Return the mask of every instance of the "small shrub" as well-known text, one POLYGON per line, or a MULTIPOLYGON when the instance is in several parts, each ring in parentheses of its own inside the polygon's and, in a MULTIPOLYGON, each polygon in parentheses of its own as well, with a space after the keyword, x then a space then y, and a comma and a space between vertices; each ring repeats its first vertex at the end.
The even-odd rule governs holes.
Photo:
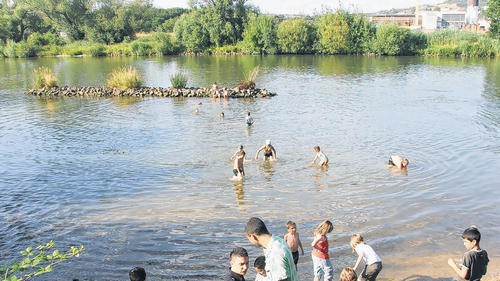
POLYGON ((5 47, 5 43, 4 45, 3 41, 0 40, 0 58, 3 58, 5 56, 3 52, 5 47))
POLYGON ((57 86, 57 78, 52 70, 46 67, 40 67, 34 70, 34 87, 38 89, 43 88, 51 88, 57 86))
POLYGON ((102 45, 95 45, 93 46, 92 46, 86 50, 86 54, 91 56, 94 57, 106 56, 106 48, 102 45))
POLYGON ((22 41, 17 44, 16 52, 16 56, 21 58, 36 57, 39 50, 39 47, 31 44, 30 43, 25 41, 22 41))
POLYGON ((154 35, 156 43, 156 44, 154 48, 154 52, 158 55, 170 55, 175 53, 175 47, 173 43, 172 42, 172 37, 169 35, 165 33, 158 33, 154 35))
POLYGON ((4 56, 10 58, 15 58, 16 56, 16 46, 17 44, 12 40, 8 40, 4 48, 4 56))
POLYGON ((130 44, 122 43, 120 44, 116 44, 108 46, 108 54, 111 56, 129 56, 133 55, 133 54, 129 45, 130 44))
POLYGON ((148 43, 136 41, 131 44, 131 52, 137 56, 149 56, 152 52, 152 46, 148 43))
POLYGON ((137 88, 141 86, 143 82, 141 77, 136 69, 132 67, 123 67, 114 70, 108 75, 107 84, 110 87, 114 87, 118 88, 123 89, 137 88))
POLYGON ((187 84, 188 79, 187 78, 184 74, 180 73, 176 73, 175 75, 171 76, 170 77, 170 81, 172 85, 173 88, 177 88, 177 89, 181 88, 185 88, 187 84))
POLYGON ((29 43, 39 47, 49 45, 55 45, 60 46, 65 45, 65 43, 63 39, 56 34, 48 32, 44 34, 41 34, 37 32, 35 32, 29 36, 28 40, 27 40, 29 43))

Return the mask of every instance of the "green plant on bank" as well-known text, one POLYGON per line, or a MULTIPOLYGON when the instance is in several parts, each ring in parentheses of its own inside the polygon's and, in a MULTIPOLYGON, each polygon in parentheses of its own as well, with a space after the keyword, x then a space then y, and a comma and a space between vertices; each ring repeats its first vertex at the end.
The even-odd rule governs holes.
POLYGON ((259 72, 260 66, 256 66, 251 71, 247 73, 245 79, 247 80, 238 83, 237 87, 242 90, 245 89, 254 89, 256 85, 255 84, 255 80, 259 72))
POLYGON ((132 67, 122 67, 113 70, 108 76, 107 83, 108 87, 114 87, 122 89, 126 89, 137 88, 141 86, 143 82, 142 78, 136 69, 132 67))
POLYGON ((170 81, 172 85, 173 88, 178 88, 176 89, 184 88, 186 87, 188 79, 187 78, 184 74, 180 73, 176 73, 175 75, 170 76, 170 81))
POLYGON ((475 57, 489 57, 500 56, 500 40, 492 38, 484 34, 480 34, 468 31, 460 31, 445 30, 441 31, 437 31, 427 34, 428 42, 428 47, 422 52, 427 55, 452 56, 475 57))
POLYGON ((45 88, 51 88, 57 86, 57 78, 52 70, 46 67, 38 67, 38 68, 34 70, 34 86, 36 89, 45 88))
POLYGON ((99 45, 94 45, 88 48, 84 53, 87 55, 94 57, 106 56, 107 55, 106 51, 106 47, 102 45, 98 44, 99 45))
POLYGON ((9 265, 0 265, 0 280, 5 281, 25 281, 37 276, 47 273, 52 272, 54 266, 71 258, 79 256, 84 250, 83 246, 76 247, 72 246, 66 253, 62 253, 58 250, 51 251, 52 246, 53 248, 55 242, 51 241, 45 245, 41 245, 35 248, 31 247, 26 248, 26 250, 19 252, 24 258, 20 261, 16 261, 9 265))

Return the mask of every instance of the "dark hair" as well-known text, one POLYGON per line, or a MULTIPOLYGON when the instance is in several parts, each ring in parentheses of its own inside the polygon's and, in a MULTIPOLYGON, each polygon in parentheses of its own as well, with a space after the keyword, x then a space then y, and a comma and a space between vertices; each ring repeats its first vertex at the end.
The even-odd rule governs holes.
POLYGON ((314 146, 315 151, 317 149, 319 152, 321 150, 319 146, 314 146))
POLYGON ((477 244, 480 242, 481 236, 480 232, 479 231, 476 227, 470 227, 466 229, 465 229, 462 235, 462 238, 472 242, 472 241, 476 240, 477 244))
POLYGON ((254 262, 254 267, 257 268, 261 269, 265 269, 266 264, 265 260, 265 256, 260 256, 256 258, 254 262))
POLYGON ((286 224, 286 225, 288 229, 291 225, 292 226, 296 227, 296 223, 290 220, 290 222, 289 220, 286 224))
POLYGON ((146 273, 143 267, 135 267, 129 271, 129 277, 131 281, 145 281, 146 279, 146 273))
POLYGON ((248 254, 246 250, 247 249, 245 249, 241 247, 237 247, 233 249, 230 254, 230 258, 231 260, 233 256, 237 256, 244 257, 248 258, 248 254))
POLYGON ((243 145, 239 145, 241 146, 238 148, 243 149, 243 145))
POLYGON ((248 234, 255 234, 257 235, 270 234, 266 226, 263 221, 259 218, 255 217, 251 217, 246 224, 245 229, 245 233, 248 234))

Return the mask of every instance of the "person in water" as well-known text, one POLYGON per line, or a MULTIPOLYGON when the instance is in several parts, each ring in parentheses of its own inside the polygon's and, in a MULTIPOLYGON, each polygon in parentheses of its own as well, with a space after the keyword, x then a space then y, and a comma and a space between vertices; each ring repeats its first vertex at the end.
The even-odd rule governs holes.
POLYGON ((402 169, 406 169, 409 163, 408 159, 402 157, 398 155, 392 155, 389 160, 388 163, 390 166, 398 167, 396 168, 402 169))
POLYGON ((219 115, 220 118, 224 118, 224 112, 221 112, 219 115))
POLYGON ((316 155, 312 162, 312 164, 315 164, 317 160, 319 160, 318 164, 324 167, 328 165, 328 157, 321 151, 319 146, 316 146, 313 148, 316 153, 316 155))
POLYGON ((213 99, 214 98, 220 98, 220 94, 217 83, 218 82, 214 82, 211 89, 213 99))
POLYGON ((271 145, 271 141, 270 140, 266 140, 266 144, 262 146, 257 150, 255 158, 257 161, 260 151, 264 150, 264 161, 272 160, 276 160, 276 152, 275 148, 271 145))
POLYGON ((247 126, 252 126, 254 122, 253 118, 250 116, 250 112, 248 112, 246 118, 246 120, 245 121, 247 126))
POLYGON ((242 178, 245 176, 244 168, 244 164, 245 154, 246 154, 243 149, 243 146, 240 146, 240 149, 231 157, 232 161, 234 158, 233 172, 235 177, 242 178))

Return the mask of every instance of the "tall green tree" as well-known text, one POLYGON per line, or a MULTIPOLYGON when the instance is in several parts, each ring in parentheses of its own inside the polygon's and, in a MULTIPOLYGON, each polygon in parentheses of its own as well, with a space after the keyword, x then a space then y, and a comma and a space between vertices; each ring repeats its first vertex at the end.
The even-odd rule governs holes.
POLYGON ((193 52, 200 52, 204 51, 208 49, 210 45, 210 39, 208 31, 202 22, 201 18, 203 11, 199 10, 195 10, 190 13, 182 15, 177 21, 174 28, 174 33, 179 43, 183 46, 186 51, 193 52))
POLYGON ((245 50, 250 53, 257 54, 273 54, 277 53, 278 49, 277 42, 278 42, 277 35, 277 22, 274 18, 269 16, 260 15, 250 19, 243 34, 243 46, 245 50))
POLYGON ((42 14, 28 4, 27 1, 17 1, 10 5, 0 5, 0 22, 2 22, 0 29, 0 34, 3 33, 2 37, 18 42, 27 39, 30 34, 37 32, 44 33, 50 30, 51 28, 50 24, 44 20, 42 14))
POLYGON ((331 54, 343 54, 348 53, 349 49, 350 42, 349 27, 347 20, 343 16, 338 14, 330 13, 323 15, 319 18, 318 27, 318 50, 320 53, 331 54))
POLYGON ((296 54, 300 54, 311 53, 313 50, 314 44, 316 37, 316 31, 313 25, 303 18, 298 19, 286 20, 280 23, 277 32, 278 42, 279 48, 282 53, 296 54))
POLYGON ((85 35, 85 26, 89 19, 93 7, 99 5, 93 0, 25 0, 28 5, 30 10, 42 12, 57 29, 59 31, 65 32, 71 39, 78 40, 84 39, 85 35))
POLYGON ((486 10, 486 14, 489 19, 490 19, 491 23, 489 31, 489 33, 491 36, 496 38, 500 38, 500 0, 488 0, 487 5, 488 5, 488 9, 486 10))

